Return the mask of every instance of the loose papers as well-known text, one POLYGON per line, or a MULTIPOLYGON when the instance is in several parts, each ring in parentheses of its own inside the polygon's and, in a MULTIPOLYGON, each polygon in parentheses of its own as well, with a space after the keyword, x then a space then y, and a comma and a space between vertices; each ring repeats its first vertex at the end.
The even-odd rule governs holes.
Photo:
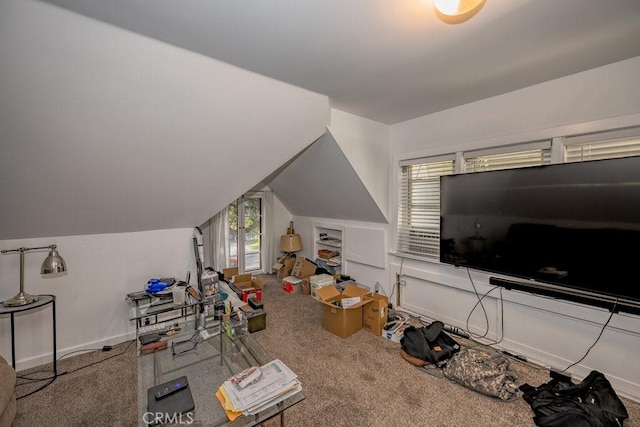
POLYGON ((260 367, 261 375, 258 379, 243 388, 233 384, 233 377, 225 381, 219 388, 216 394, 231 421, 241 415, 253 415, 274 405, 301 391, 302 387, 295 374, 280 360, 276 359, 260 367))

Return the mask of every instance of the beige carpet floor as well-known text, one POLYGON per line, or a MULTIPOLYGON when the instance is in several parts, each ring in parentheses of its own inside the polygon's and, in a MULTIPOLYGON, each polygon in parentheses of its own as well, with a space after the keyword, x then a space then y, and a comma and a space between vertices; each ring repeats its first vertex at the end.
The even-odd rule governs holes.
MULTIPOLYGON (((307 399, 286 412, 285 419, 288 426, 532 426, 532 410, 522 398, 507 402, 483 395, 411 366, 400 358, 399 345, 362 330, 344 340, 322 329, 322 306, 308 295, 284 293, 279 282, 272 276, 267 276, 270 281, 263 291, 267 328, 254 334, 258 340, 274 358, 280 358, 299 375, 307 399)), ((122 343, 109 352, 98 351, 62 360, 59 364, 59 372, 67 372, 43 390, 19 400, 14 426, 137 426, 135 349, 127 343, 122 343)), ((514 360, 512 366, 520 376, 520 382, 536 385, 549 381, 548 372, 514 360)), ((640 426, 640 403, 623 399, 630 416, 624 426, 640 426)), ((17 395, 23 395, 41 383, 29 383, 21 378, 17 395)), ((44 366, 20 374, 26 377, 47 376, 46 372, 32 372, 48 368, 44 366)), ((473 346, 472 342, 455 337, 464 346, 473 346)), ((274 427, 279 422, 272 420, 265 424, 274 427)))

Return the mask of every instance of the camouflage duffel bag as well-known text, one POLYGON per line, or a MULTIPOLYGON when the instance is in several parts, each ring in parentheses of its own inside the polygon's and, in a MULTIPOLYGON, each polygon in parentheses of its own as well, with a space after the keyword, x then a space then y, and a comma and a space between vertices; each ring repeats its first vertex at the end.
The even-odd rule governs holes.
POLYGON ((498 353, 492 354, 478 350, 472 349, 463 349, 449 360, 446 366, 443 370, 443 375, 450 380, 476 391, 491 396, 497 397, 504 400, 510 400, 519 395, 518 386, 513 382, 517 380, 517 375, 510 368, 508 359, 503 355, 498 353))

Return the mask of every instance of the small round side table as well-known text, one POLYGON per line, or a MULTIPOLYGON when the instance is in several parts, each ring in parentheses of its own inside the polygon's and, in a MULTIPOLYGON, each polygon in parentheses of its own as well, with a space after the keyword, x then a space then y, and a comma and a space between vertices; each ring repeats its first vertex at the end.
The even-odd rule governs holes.
POLYGON ((11 322, 11 344, 12 366, 15 371, 15 366, 16 360, 15 351, 14 318, 15 314, 32 310, 51 304, 52 308, 53 340, 53 368, 54 376, 57 376, 57 370, 56 355, 57 351, 56 346, 56 310, 55 305, 56 297, 53 295, 38 295, 38 300, 30 304, 22 305, 23 306, 9 307, 5 306, 0 303, 0 316, 10 314, 11 322))

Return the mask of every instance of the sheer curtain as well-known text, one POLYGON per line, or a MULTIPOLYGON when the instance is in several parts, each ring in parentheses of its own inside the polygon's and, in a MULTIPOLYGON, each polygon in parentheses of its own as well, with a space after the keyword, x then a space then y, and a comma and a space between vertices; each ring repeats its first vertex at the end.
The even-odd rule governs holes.
POLYGON ((262 248, 262 263, 264 273, 271 273, 271 267, 274 263, 273 252, 273 239, 274 235, 273 232, 273 193, 269 190, 265 190, 263 193, 264 208, 263 219, 264 226, 262 248))
POLYGON ((229 258, 228 247, 227 243, 229 239, 228 212, 228 207, 226 207, 211 219, 210 230, 211 249, 212 265, 215 270, 221 272, 223 268, 227 268, 227 262, 229 258))

